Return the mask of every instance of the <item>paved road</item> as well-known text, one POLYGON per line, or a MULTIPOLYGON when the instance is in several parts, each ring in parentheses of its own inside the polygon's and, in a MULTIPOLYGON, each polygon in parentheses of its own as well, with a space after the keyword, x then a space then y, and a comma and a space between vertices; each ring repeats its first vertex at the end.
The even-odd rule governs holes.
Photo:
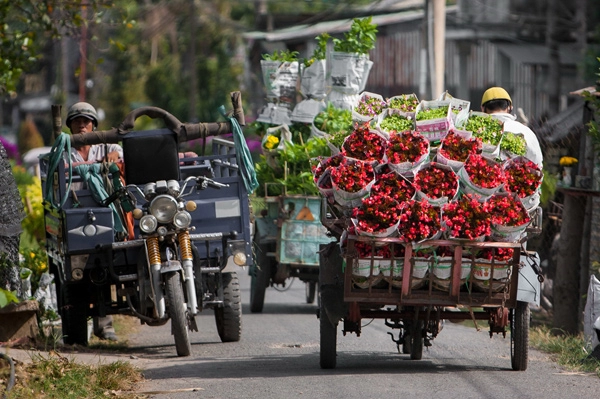
POLYGON ((337 369, 323 371, 319 366, 319 324, 315 314, 316 306, 305 304, 304 284, 296 280, 286 293, 268 289, 263 314, 249 313, 249 276, 240 272, 244 315, 242 341, 235 343, 220 343, 212 312, 197 317, 200 332, 191 334, 193 355, 185 359, 176 357, 169 324, 161 327, 144 327, 130 339, 132 350, 137 358, 136 363, 145 369, 146 382, 142 391, 163 391, 151 397, 160 399, 215 398, 251 398, 272 399, 305 398, 316 399, 353 398, 362 399, 392 397, 431 398, 527 398, 562 399, 598 397, 600 390, 600 378, 564 372, 543 353, 531 350, 528 371, 516 372, 511 370, 509 341, 499 336, 490 339, 486 329, 481 331, 448 322, 430 349, 425 349, 422 361, 410 361, 408 355, 399 355, 382 320, 376 320, 364 327, 361 337, 338 334, 338 352, 337 369))

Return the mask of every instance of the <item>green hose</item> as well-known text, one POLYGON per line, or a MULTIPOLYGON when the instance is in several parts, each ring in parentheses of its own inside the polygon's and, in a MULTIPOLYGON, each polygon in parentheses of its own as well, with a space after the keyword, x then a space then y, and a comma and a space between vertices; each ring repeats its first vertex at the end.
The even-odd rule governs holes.
POLYGON ((229 120, 232 126, 232 129, 236 151, 236 156, 238 165, 242 165, 241 172, 245 187, 249 194, 253 192, 259 185, 254 167, 254 163, 241 128, 237 120, 233 117, 229 117, 226 115, 224 106, 220 106, 219 111, 223 116, 229 120))

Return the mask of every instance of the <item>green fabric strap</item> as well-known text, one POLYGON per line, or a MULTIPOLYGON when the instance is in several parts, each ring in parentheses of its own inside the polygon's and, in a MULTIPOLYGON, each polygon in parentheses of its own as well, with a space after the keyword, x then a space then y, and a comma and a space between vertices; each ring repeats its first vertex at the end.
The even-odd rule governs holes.
MULTIPOLYGON (((51 204, 51 206, 60 210, 64 205, 68 197, 69 196, 65 196, 60 204, 57 204, 54 196, 53 183, 54 175, 63 159, 63 152, 66 151, 70 156, 71 148, 71 144, 69 135, 65 133, 61 133, 56 139, 49 154, 49 165, 47 174, 47 178, 44 195, 44 199, 51 204)), ((68 162, 68 178, 66 191, 69 192, 71 185, 72 167, 71 162, 68 162)))
POLYGON ((232 129, 236 151, 237 164, 241 166, 241 172, 245 187, 249 194, 253 192, 259 185, 256 174, 253 160, 248 147, 242 130, 237 120, 233 117, 229 117, 226 115, 224 106, 220 106, 219 111, 223 116, 229 120, 232 126, 232 129))
MULTIPOLYGON (((75 171, 86 181, 88 189, 90 190, 94 199, 97 203, 102 204, 109 196, 105 186, 101 171, 103 165, 98 163, 93 164, 83 164, 74 167, 75 171)), ((108 205, 111 208, 113 215, 115 231, 119 233, 123 233, 126 231, 123 224, 119 213, 116 208, 114 202, 108 205)))

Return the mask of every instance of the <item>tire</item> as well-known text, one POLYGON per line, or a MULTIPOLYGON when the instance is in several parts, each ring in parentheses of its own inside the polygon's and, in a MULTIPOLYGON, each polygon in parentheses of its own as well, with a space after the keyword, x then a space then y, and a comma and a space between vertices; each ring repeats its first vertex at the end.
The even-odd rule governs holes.
POLYGON ((256 254, 255 258, 254 273, 251 278, 250 301, 250 311, 253 313, 260 313, 263 309, 266 289, 269 285, 271 272, 271 259, 266 255, 268 251, 268 245, 260 245, 255 243, 255 248, 256 254))
POLYGON ((416 328, 413 330, 413 334, 411 334, 411 339, 410 356, 411 360, 421 360, 423 352, 424 340, 422 335, 423 325, 423 321, 419 320, 416 324, 416 328))
POLYGON ((172 333, 174 338, 177 355, 181 357, 191 355, 191 346, 189 336, 187 307, 185 303, 182 281, 179 272, 168 272, 163 275, 165 285, 166 297, 168 309, 168 313, 171 319, 172 333))
POLYGON ((242 312, 240 288, 238 278, 236 273, 222 273, 224 307, 215 308, 215 319, 218 333, 222 342, 236 342, 240 340, 241 334, 241 318, 242 312))
POLYGON ((529 303, 520 301, 517 301, 517 307, 511 311, 511 361, 512 369, 516 371, 523 371, 527 369, 528 363, 529 330, 530 324, 530 314, 529 303))
POLYGON ((337 346, 337 324, 335 325, 331 323, 323 307, 321 307, 320 312, 320 367, 323 369, 334 369, 336 366, 337 346))
POLYGON ((305 282, 306 297, 306 303, 309 304, 315 303, 314 302, 316 294, 317 282, 313 281, 309 282, 305 282))
POLYGON ((60 284, 58 288, 60 290, 59 297, 59 311, 61 319, 63 342, 69 345, 77 344, 87 346, 88 342, 88 321, 87 309, 89 309, 89 288, 84 284, 60 284))

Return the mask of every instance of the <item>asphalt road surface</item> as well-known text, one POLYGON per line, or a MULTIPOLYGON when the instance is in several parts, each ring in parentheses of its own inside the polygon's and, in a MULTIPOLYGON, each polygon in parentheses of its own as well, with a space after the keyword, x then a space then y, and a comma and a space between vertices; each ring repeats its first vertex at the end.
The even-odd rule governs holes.
POLYGON ((199 331, 191 334, 192 356, 177 358, 169 323, 160 327, 143 327, 129 339, 132 353, 143 368, 147 380, 141 391, 154 392, 150 397, 163 399, 210 398, 234 399, 239 398, 283 399, 295 398, 318 399, 355 398, 359 399, 382 398, 526 398, 563 399, 600 397, 600 379, 594 376, 563 371, 543 353, 530 349, 528 370, 520 372, 511 370, 509 339, 495 336, 490 340, 485 321, 480 323, 481 330, 447 322, 431 348, 425 348, 422 361, 410 360, 408 355, 398 353, 396 345, 387 333, 393 331, 384 325, 383 320, 363 320, 362 336, 338 334, 337 367, 332 370, 322 370, 319 365, 319 324, 316 314, 316 304, 306 304, 304 283, 296 279, 285 293, 267 288, 264 310, 259 314, 249 313, 249 278, 246 272, 239 272, 243 305, 242 339, 235 343, 221 343, 216 328, 212 311, 197 316, 199 331))

